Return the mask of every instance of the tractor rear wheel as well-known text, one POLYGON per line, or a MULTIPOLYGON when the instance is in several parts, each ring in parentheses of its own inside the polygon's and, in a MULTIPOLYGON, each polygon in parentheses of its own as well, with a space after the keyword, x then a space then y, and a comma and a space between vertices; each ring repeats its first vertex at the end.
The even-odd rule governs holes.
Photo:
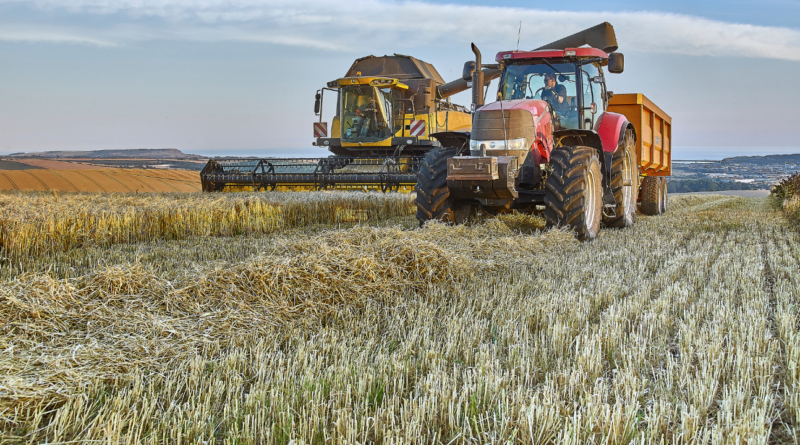
POLYGON ((455 156, 458 152, 458 148, 437 148, 427 153, 422 161, 417 177, 417 183, 415 187, 417 211, 416 216, 421 226, 429 220, 438 220, 450 224, 459 224, 465 222, 470 216, 474 207, 470 205, 457 205, 447 186, 447 160, 455 156))
POLYGON ((638 180, 638 162, 635 149, 635 138, 632 130, 627 128, 622 143, 612 157, 610 185, 616 201, 615 216, 603 218, 606 226, 611 227, 629 227, 634 226, 639 185, 638 180))
POLYGON ((586 240, 595 238, 599 232, 602 212, 602 179, 598 152, 592 147, 577 146, 560 148, 552 152, 550 161, 551 171, 548 175, 545 185, 545 217, 547 227, 568 226, 577 232, 578 239, 586 240))
POLYGON ((641 190, 642 197, 641 204, 641 210, 644 215, 659 215, 665 211, 666 185, 662 177, 648 176, 643 179, 641 190))

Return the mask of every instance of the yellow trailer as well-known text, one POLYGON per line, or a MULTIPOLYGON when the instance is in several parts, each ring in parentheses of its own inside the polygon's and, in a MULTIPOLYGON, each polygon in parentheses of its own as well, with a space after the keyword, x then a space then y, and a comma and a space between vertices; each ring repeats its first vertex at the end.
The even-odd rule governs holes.
POLYGON ((621 94, 611 97, 607 110, 625 115, 629 122, 634 126, 637 137, 636 146, 636 152, 642 176, 670 176, 672 152, 671 139, 671 117, 640 92, 633 94, 621 94))

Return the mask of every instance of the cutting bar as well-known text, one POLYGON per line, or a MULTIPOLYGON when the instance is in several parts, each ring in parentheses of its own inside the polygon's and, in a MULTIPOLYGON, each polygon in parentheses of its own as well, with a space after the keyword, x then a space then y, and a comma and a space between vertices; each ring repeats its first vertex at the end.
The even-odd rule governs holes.
POLYGON ((365 158, 332 156, 327 158, 211 158, 201 172, 201 178, 203 191, 210 192, 233 191, 315 190, 379 190, 384 192, 401 191, 411 191, 416 183, 422 157, 399 156, 395 157, 365 158))

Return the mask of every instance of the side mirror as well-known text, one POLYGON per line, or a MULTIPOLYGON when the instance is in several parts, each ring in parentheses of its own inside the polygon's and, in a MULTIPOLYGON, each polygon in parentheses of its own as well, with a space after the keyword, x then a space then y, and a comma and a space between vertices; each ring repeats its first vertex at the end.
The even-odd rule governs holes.
POLYGON ((472 77, 475 70, 475 62, 473 61, 467 61, 469 62, 465 62, 462 73, 462 79, 466 81, 472 81, 472 77))
POLYGON ((613 53, 609 55, 608 66, 608 72, 618 74, 623 72, 624 68, 624 55, 621 53, 613 53))
POLYGON ((320 93, 316 93, 315 97, 315 101, 314 110, 316 116, 320 113, 321 101, 321 95, 320 93))

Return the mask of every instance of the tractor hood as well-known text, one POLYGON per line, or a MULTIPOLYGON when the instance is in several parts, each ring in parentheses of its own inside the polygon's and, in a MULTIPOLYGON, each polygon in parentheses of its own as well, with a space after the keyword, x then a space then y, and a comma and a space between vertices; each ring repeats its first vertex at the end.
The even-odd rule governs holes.
POLYGON ((552 134, 551 116, 549 110, 549 106, 546 101, 537 99, 521 99, 500 101, 489 104, 477 110, 474 116, 471 137, 471 154, 478 155, 481 143, 486 143, 486 153, 491 156, 510 155, 517 156, 521 165, 532 151, 537 163, 542 159, 548 159, 550 150, 549 142, 552 134), (524 146, 515 146, 514 141, 525 138, 524 146), (505 142, 509 140, 507 148, 505 142))

